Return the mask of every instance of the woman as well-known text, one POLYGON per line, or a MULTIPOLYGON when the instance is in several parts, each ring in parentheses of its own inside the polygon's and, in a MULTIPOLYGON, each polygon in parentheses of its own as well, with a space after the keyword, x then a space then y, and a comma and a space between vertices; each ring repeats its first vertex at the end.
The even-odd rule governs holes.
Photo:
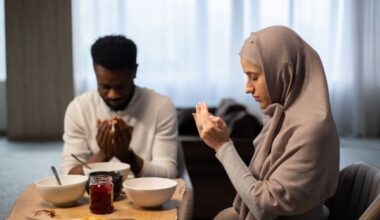
POLYGON ((200 136, 205 143, 216 151, 216 156, 224 167, 237 192, 232 208, 224 210, 215 217, 219 219, 326 219, 329 211, 322 204, 336 192, 339 174, 339 140, 334 122, 331 114, 327 84, 322 64, 317 53, 293 31, 285 27, 279 26, 273 26, 254 33, 245 41, 240 52, 242 68, 247 77, 245 93, 250 93, 259 104, 263 114, 263 129, 254 141, 255 153, 248 168, 243 162, 236 151, 233 143, 230 139, 227 126, 221 119, 210 114, 205 103, 197 105, 194 117, 200 136))

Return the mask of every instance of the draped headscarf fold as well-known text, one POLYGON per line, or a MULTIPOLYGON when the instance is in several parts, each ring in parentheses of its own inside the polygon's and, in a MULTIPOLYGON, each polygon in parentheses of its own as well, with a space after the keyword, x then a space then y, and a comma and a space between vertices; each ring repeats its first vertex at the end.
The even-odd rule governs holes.
MULTIPOLYGON (((322 63, 317 53, 303 39, 290 29, 282 26, 273 26, 251 34, 245 41, 240 52, 241 57, 260 67, 264 73, 270 104, 263 112, 263 129, 254 141, 255 153, 249 167, 257 181, 253 190, 253 195, 258 206, 267 212, 279 215, 294 215, 304 213, 322 204, 328 198, 334 194, 337 186, 339 174, 339 140, 330 107, 327 83, 322 63)), ((234 207, 239 213, 241 219, 255 219, 238 194, 234 202, 234 207)))

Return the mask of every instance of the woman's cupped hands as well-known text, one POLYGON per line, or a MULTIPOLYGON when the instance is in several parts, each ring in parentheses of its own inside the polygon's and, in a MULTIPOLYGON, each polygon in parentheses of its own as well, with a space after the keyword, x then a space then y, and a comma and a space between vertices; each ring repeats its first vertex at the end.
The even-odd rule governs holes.
POLYGON ((212 115, 209 111, 206 102, 200 102, 195 108, 195 112, 193 115, 200 137, 208 146, 212 148, 216 151, 224 144, 230 140, 229 130, 225 122, 219 117, 212 115))

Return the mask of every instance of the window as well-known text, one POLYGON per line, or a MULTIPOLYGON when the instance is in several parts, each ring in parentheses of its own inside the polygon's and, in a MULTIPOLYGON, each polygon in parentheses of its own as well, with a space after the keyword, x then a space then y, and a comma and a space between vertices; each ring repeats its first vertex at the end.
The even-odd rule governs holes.
POLYGON ((163 0, 151 1, 147 0, 133 1, 114 0, 110 1, 100 0, 73 0, 74 69, 77 94, 96 88, 96 84, 90 54, 90 45, 100 36, 111 34, 123 34, 135 41, 138 48, 138 60, 139 66, 136 83, 141 86, 150 88, 168 96, 174 101, 177 106, 193 106, 200 101, 205 101, 211 105, 217 105, 222 98, 232 97, 242 101, 251 101, 251 97, 244 94, 244 75, 241 70, 238 54, 243 41, 253 31, 271 25, 283 25, 296 27, 296 31, 304 32, 307 42, 310 38, 312 46, 328 45, 324 43, 326 34, 313 30, 318 30, 319 26, 330 28, 324 22, 328 21, 329 16, 318 16, 327 14, 324 10, 329 1, 325 0, 315 2, 273 0, 269 1, 235 0, 183 0, 179 1, 171 0, 163 0))
POLYGON ((73 1, 74 51, 74 68, 77 94, 96 87, 95 78, 93 72, 90 54, 90 47, 97 37, 109 34, 123 34, 135 41, 138 48, 138 60, 139 66, 136 83, 141 86, 153 89, 163 94, 170 96, 177 106, 193 106, 199 101, 206 101, 212 105, 218 104, 221 98, 226 97, 244 98, 244 76, 239 66, 239 45, 235 43, 243 40, 241 34, 235 35, 231 33, 233 12, 231 10, 232 0, 202 1, 187 0, 179 1, 168 0, 152 1, 145 0, 137 1, 80 1, 73 1))
POLYGON ((338 128, 342 133, 354 135, 379 134, 380 126, 377 122, 380 116, 375 110, 380 108, 379 102, 364 100, 378 100, 374 94, 378 94, 380 86, 377 74, 379 67, 379 39, 380 2, 375 0, 362 1, 326 0, 311 1, 299 0, 159 0, 152 1, 146 0, 134 1, 112 0, 73 0, 74 68, 77 94, 95 88, 96 84, 91 62, 90 47, 97 37, 109 34, 123 34, 135 41, 139 49, 138 56, 139 68, 136 81, 138 85, 148 87, 168 96, 179 106, 193 106, 199 101, 205 101, 210 105, 217 105, 223 97, 232 97, 258 108, 249 95, 244 94, 244 76, 241 70, 238 54, 243 41, 253 31, 272 25, 282 25, 289 26, 299 34, 318 52, 324 65, 329 86, 332 109, 338 128))

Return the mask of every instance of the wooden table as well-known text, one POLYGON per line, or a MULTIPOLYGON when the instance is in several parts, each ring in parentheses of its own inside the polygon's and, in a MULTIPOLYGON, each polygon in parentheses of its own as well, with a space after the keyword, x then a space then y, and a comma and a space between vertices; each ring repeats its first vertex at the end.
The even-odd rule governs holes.
POLYGON ((89 207, 89 198, 87 193, 79 200, 78 200, 74 206, 63 208, 56 207, 44 200, 38 193, 35 185, 29 185, 16 201, 13 206, 7 218, 9 220, 20 220, 24 219, 35 220, 63 219, 72 220, 128 220, 136 219, 134 220, 147 219, 164 220, 177 219, 179 209, 181 202, 182 202, 186 187, 185 181, 181 179, 177 179, 178 184, 175 192, 171 200, 161 207, 156 209, 144 209, 136 206, 126 198, 125 194, 121 194, 117 201, 114 201, 114 211, 112 214, 102 215, 91 214, 89 207), (42 210, 54 211, 56 216, 50 217, 46 211, 39 211, 42 210))

